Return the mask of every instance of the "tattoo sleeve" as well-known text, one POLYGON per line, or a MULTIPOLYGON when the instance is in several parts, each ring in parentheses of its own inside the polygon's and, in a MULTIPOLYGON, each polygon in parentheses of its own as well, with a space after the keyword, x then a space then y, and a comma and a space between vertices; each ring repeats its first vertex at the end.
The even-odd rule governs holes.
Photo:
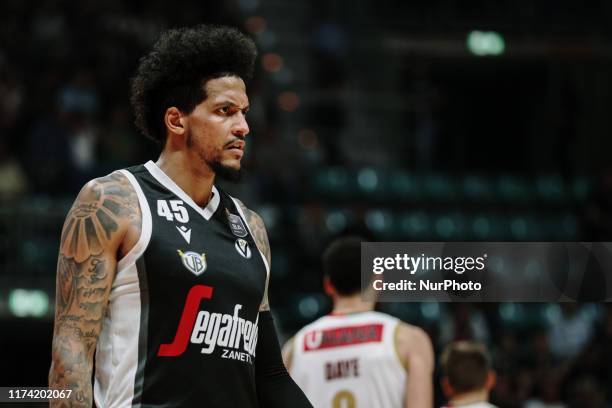
MULTIPOLYGON (((264 223, 261 217, 255 212, 247 208, 242 202, 238 201, 245 215, 246 219, 258 248, 259 248, 266 258, 269 267, 271 268, 271 254, 269 241, 264 223)), ((268 295, 268 286, 269 282, 267 280, 265 289, 264 300, 260 308, 260 311, 264 311, 269 310, 268 295)))
POLYGON ((57 264, 55 321, 52 348, 52 363, 49 376, 49 387, 74 390, 70 400, 51 400, 50 407, 91 407, 93 398, 91 381, 93 357, 107 305, 117 261, 117 252, 129 224, 139 222, 140 212, 136 195, 124 175, 112 174, 106 177, 94 180, 83 188, 67 216, 61 236, 60 251, 57 264))

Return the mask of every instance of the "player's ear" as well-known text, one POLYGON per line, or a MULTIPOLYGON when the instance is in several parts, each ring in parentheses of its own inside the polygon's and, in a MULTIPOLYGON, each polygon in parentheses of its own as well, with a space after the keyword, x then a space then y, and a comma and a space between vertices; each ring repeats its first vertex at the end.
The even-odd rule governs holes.
POLYGON ((491 390, 495 385, 497 380, 496 372, 492 370, 490 370, 487 376, 487 380, 486 381, 485 386, 487 390, 491 390))
POLYGON ((172 106, 172 107, 167 108, 165 113, 164 118, 165 125, 170 134, 175 134, 181 136, 186 134, 187 124, 187 119, 180 110, 176 107, 172 106))
POLYGON ((449 399, 453 397, 454 393, 453 389, 447 377, 442 377, 441 382, 441 384, 442 390, 445 396, 449 399))
POLYGON ((328 276, 324 276, 323 283, 325 293, 329 296, 332 297, 336 295, 336 291, 331 282, 331 281, 328 276))

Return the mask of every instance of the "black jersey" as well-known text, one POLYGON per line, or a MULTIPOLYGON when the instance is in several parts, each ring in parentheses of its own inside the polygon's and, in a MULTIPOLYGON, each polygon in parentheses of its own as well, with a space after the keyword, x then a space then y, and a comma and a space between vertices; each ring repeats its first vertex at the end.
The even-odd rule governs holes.
POLYGON ((263 255, 256 246, 241 208, 232 197, 213 187, 213 196, 206 208, 199 208, 153 161, 121 171, 130 181, 138 195, 142 216, 142 232, 138 243, 119 263, 97 348, 94 398, 98 407, 257 407, 254 365, 258 328, 258 313, 265 295, 269 268, 263 255))

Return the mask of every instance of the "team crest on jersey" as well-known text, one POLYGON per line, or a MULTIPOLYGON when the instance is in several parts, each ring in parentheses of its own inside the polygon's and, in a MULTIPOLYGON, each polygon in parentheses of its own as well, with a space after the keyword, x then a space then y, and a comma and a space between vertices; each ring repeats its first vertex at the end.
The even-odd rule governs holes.
POLYGON ((238 253, 242 256, 247 259, 251 259, 251 250, 249 244, 246 240, 240 238, 238 239, 237 239, 235 243, 235 247, 238 253))
POLYGON ((181 258, 183 266, 197 276, 201 275, 207 268, 206 257, 204 253, 201 254, 191 251, 184 252, 180 250, 176 250, 181 258))
POLYGON ((232 214, 227 210, 227 216, 230 228, 233 234, 238 237, 246 237, 248 234, 244 224, 243 223, 241 218, 237 215, 232 214))
POLYGON ((322 331, 316 330, 317 331, 310 332, 305 335, 304 340, 305 343, 304 348, 306 350, 318 349, 321 345, 323 339, 323 335, 322 331))

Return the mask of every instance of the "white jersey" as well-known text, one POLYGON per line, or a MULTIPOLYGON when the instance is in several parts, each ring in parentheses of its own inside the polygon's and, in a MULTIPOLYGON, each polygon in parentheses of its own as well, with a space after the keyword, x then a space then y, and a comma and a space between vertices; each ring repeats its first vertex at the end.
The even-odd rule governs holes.
POLYGON ((315 408, 379 408, 403 407, 406 381, 406 372, 399 358, 394 343, 395 331, 401 321, 388 315, 374 311, 342 315, 331 315, 325 316, 306 326, 297 333, 294 339, 290 374, 305 393, 315 408))

